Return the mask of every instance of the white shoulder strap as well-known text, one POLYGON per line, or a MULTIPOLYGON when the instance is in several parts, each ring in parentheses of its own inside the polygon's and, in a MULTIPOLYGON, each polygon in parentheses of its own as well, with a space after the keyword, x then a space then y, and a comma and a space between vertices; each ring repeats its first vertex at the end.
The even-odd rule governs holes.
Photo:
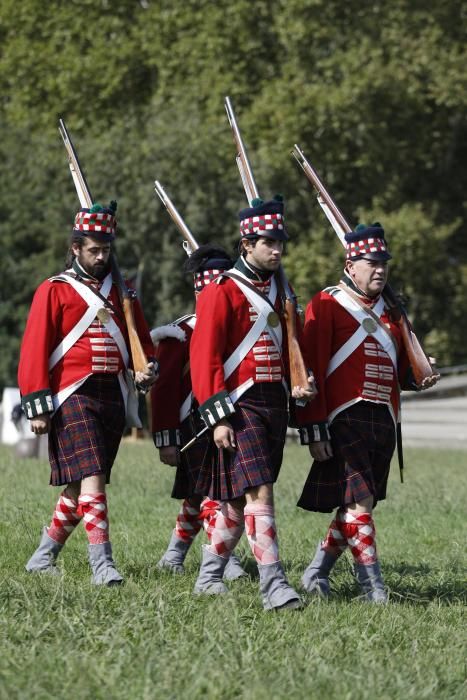
MULTIPOLYGON (((102 322, 108 332, 114 340, 117 345, 125 366, 128 367, 129 361, 129 355, 125 340, 120 329, 111 316, 110 316, 109 320, 102 322)), ((70 278, 72 281, 72 285, 76 290, 88 304, 93 303, 91 297, 95 297, 99 302, 99 298, 85 285, 74 279, 70 278)), ((101 294, 107 298, 111 288, 112 280, 111 273, 108 274, 103 283, 101 290, 101 294), (104 290, 104 285, 108 281, 109 288, 104 290), (106 290, 106 294, 102 293, 106 290)))
MULTIPOLYGON (((326 375, 327 377, 333 372, 358 348, 368 335, 372 335, 378 342, 389 356, 396 370, 397 370, 397 355, 392 339, 378 323, 376 329, 370 332, 365 329, 361 323, 370 316, 344 291, 338 288, 332 288, 332 297, 359 323, 359 327, 355 332, 333 356, 330 361, 328 366, 326 375)), ((372 310, 375 315, 380 317, 384 310, 384 301, 381 297, 372 310)))
MULTIPOLYGON (((271 312, 271 306, 258 294, 236 279, 230 278, 241 290, 257 313, 258 317, 247 334, 237 348, 233 351, 224 364, 224 379, 228 378, 239 365, 257 341, 265 329, 272 331, 271 327, 268 324, 268 317, 271 312)), ((270 335, 279 352, 281 351, 282 337, 282 330, 279 325, 270 335)), ((268 296, 269 301, 274 305, 277 295, 277 286, 274 278, 272 278, 270 290, 268 296)))
MULTIPOLYGON (((55 366, 85 332, 91 324, 96 316, 98 309, 102 307, 102 301, 83 284, 74 278, 66 276, 57 276, 51 280, 61 281, 71 285, 88 305, 88 309, 77 323, 59 344, 52 353, 49 359, 49 372, 55 366)), ((103 297, 107 298, 112 285, 112 278, 110 273, 105 279, 100 291, 103 297)))

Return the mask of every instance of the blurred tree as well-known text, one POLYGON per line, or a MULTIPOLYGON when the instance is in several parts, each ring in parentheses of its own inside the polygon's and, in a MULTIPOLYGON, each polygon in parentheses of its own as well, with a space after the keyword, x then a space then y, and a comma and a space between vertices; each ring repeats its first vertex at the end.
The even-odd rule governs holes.
POLYGON ((466 362, 467 250, 465 245, 467 157, 465 2, 436 0, 428 6, 420 0, 369 3, 314 0, 256 0, 187 0, 182 4, 163 0, 76 0, 51 2, 0 0, 0 185, 0 231, 3 243, 0 339, 5 350, 0 361, 0 385, 14 383, 17 352, 30 298, 38 282, 61 266, 77 202, 57 128, 58 116, 65 117, 96 200, 118 199, 118 253, 122 267, 132 275, 139 269, 144 306, 150 325, 167 321, 192 308, 191 285, 180 272, 185 258, 179 235, 153 191, 153 181, 159 178, 199 241, 215 240, 231 249, 237 237, 236 212, 246 203, 234 161, 234 148, 223 106, 224 95, 231 95, 262 196, 284 193, 292 242, 285 265, 304 302, 323 285, 334 281, 340 270, 342 250, 316 204, 308 182, 288 155, 294 141, 301 145, 352 224, 369 217, 382 221, 396 252, 392 279, 412 297, 410 309, 422 337, 443 363, 466 362))

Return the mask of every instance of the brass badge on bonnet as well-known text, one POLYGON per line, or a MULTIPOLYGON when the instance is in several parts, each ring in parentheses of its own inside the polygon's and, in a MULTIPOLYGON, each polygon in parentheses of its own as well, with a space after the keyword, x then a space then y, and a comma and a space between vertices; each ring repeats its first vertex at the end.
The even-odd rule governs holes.
POLYGON ((110 313, 105 307, 101 307, 103 308, 98 309, 96 315, 100 322, 104 324, 109 322, 111 317, 110 313))

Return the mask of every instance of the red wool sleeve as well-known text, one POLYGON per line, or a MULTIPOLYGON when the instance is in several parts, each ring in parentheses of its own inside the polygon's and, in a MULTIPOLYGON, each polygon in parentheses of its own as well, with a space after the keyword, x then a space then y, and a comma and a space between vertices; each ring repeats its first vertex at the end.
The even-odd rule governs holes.
POLYGON ((155 352, 155 356, 160 366, 159 376, 152 390, 151 398, 152 408, 152 432, 179 428, 180 422, 180 408, 185 396, 182 395, 182 383, 185 367, 188 361, 188 345, 186 341, 182 342, 174 338, 165 338, 159 342, 155 352))
POLYGON ((46 279, 37 289, 31 305, 21 346, 18 373, 18 385, 23 396, 36 392, 50 389, 50 383, 48 365, 50 354, 62 339, 59 332, 62 310, 57 295, 55 286, 46 279))
POLYGON ((190 346, 190 360, 193 391, 198 403, 202 404, 215 394, 222 391, 226 391, 226 385, 224 379, 224 366, 227 339, 229 332, 235 322, 230 302, 226 292, 226 287, 221 284, 211 284, 202 292, 197 301, 197 320, 190 346))
POLYGON ((333 333, 333 310, 334 302, 328 294, 321 292, 313 297, 306 309, 305 322, 303 333, 303 341, 307 358, 313 371, 318 390, 318 394, 307 408, 307 419, 314 423, 318 423, 327 421, 328 411, 325 388, 326 374, 329 361, 332 355, 333 333))

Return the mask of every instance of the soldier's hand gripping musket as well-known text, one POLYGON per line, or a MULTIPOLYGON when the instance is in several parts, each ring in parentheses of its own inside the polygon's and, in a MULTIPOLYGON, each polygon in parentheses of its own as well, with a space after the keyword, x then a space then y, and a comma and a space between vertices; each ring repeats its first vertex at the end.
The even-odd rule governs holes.
MULTIPOLYGON (((284 302, 284 315, 287 331, 287 340, 290 368, 290 379, 292 394, 300 405, 316 396, 316 388, 309 372, 305 365, 298 341, 296 323, 297 304, 296 297, 291 289, 281 264, 276 277, 280 293, 284 302)), ((237 151, 236 160, 246 195, 250 206, 260 197, 254 178, 253 173, 230 99, 227 95, 225 99, 225 108, 231 128, 237 151)))
MULTIPOLYGON (((143 375, 147 372, 148 360, 137 331, 134 317, 131 294, 122 277, 115 255, 111 252, 111 262, 112 276, 118 288, 124 313, 130 344, 131 357, 134 371, 143 375)), ((59 131, 64 143, 67 152, 70 170, 81 207, 91 209, 94 203, 89 187, 79 162, 77 154, 66 126, 64 120, 59 119, 59 131)))
MULTIPOLYGON (((409 359, 415 382, 419 388, 425 389, 430 387, 438 380, 439 376, 432 365, 411 327, 404 309, 396 297, 390 286, 387 282, 382 293, 390 312, 392 320, 398 325, 401 331, 401 335, 407 355, 409 359)), ((344 247, 346 247, 345 234, 353 230, 340 210, 331 197, 318 175, 305 156, 299 146, 295 144, 292 154, 302 169, 317 194, 317 200, 338 237, 344 247)))

